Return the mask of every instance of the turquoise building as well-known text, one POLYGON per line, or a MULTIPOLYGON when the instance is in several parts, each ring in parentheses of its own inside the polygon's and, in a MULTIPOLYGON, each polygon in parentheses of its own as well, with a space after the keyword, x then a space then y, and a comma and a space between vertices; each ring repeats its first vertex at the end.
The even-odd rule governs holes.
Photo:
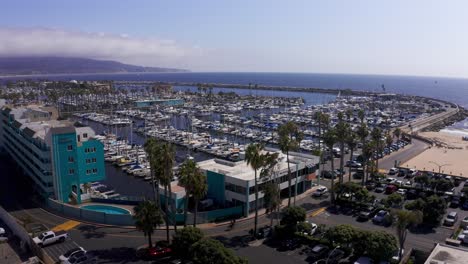
POLYGON ((10 156, 23 170, 26 175, 30 177, 35 186, 35 190, 44 198, 53 198, 62 202, 81 203, 82 199, 87 197, 86 183, 105 179, 104 155, 103 144, 99 141, 94 139, 95 133, 90 127, 74 127, 72 122, 64 120, 56 120, 56 111, 52 108, 33 106, 21 108, 14 108, 4 107, 1 112, 0 141, 0 148, 10 156))
POLYGON ((175 98, 177 99, 151 99, 135 101, 135 106, 140 108, 153 106, 154 105, 166 105, 171 106, 182 105, 184 104, 184 100, 183 99, 179 99, 175 98))

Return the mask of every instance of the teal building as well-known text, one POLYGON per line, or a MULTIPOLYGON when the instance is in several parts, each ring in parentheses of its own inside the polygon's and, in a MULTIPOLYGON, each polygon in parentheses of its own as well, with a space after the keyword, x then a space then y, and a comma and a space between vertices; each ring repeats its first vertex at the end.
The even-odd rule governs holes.
POLYGON ((35 106, 21 108, 14 108, 4 107, 1 112, 0 141, 0 148, 12 158, 23 170, 26 175, 30 177, 34 184, 34 188, 43 198, 52 198, 65 203, 73 202, 79 204, 86 195, 86 183, 105 179, 104 155, 102 142, 94 139, 95 133, 90 127, 74 127, 72 122, 64 120, 56 120, 56 112, 51 108, 35 106))

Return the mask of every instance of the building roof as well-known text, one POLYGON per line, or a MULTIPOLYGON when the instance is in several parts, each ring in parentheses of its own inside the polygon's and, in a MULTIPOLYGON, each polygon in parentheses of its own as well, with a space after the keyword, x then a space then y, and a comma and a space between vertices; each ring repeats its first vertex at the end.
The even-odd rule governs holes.
MULTIPOLYGON (((249 164, 248 166, 246 161, 242 161, 234 162, 218 159, 212 159, 204 161, 198 163, 199 167, 203 170, 211 171, 215 172, 239 179, 249 181, 254 180, 255 174, 253 170, 249 164)), ((296 171, 296 164, 303 168, 307 166, 315 166, 319 162, 319 158, 315 156, 300 153, 296 153, 290 152, 289 154, 291 171, 296 171)), ((278 150, 274 149, 266 148, 264 152, 274 152, 279 153, 279 161, 275 171, 283 171, 287 170, 287 165, 286 156, 278 150)))
POLYGON ((424 264, 453 264, 466 263, 466 259, 468 259, 468 250, 461 248, 446 245, 442 244, 437 244, 424 264))

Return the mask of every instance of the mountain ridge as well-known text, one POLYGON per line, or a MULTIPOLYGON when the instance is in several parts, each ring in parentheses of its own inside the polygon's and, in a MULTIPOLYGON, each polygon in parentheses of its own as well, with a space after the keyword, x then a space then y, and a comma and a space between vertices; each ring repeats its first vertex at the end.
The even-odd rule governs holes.
POLYGON ((29 75, 52 74, 72 74, 95 73, 132 73, 155 72, 160 72, 164 73, 173 72, 190 72, 185 69, 180 69, 160 67, 149 67, 126 64, 117 61, 109 60, 100 60, 76 57, 54 57, 50 56, 44 57, 21 56, 15 57, 0 57, 0 75, 29 75))

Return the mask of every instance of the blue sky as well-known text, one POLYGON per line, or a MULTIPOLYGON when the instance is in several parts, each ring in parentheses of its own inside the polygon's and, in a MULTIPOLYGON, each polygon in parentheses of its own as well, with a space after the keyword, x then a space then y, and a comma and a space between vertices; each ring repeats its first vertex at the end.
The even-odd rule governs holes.
POLYGON ((244 71, 391 74, 468 77, 468 27, 468 1, 395 0, 391 1, 340 1, 336 0, 318 1, 262 1, 220 1, 184 1, 180 0, 164 1, 115 1, 106 0, 92 1, 27 1, 3 1, 0 19, 0 55, 47 55, 84 56, 101 59, 113 59, 134 64, 188 68, 194 71, 244 71))

